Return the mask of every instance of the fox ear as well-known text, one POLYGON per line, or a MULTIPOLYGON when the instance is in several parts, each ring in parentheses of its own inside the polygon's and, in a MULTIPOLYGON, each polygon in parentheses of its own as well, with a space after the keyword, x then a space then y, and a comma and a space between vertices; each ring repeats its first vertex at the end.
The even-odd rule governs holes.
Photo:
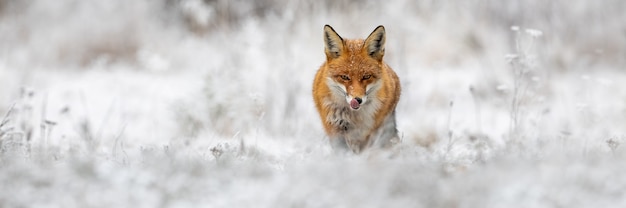
POLYGON ((384 57, 385 47, 385 43, 386 39, 385 30, 384 26, 380 25, 368 36, 364 43, 364 48, 370 57, 371 57, 379 61, 382 61, 383 55, 384 57))
POLYGON ((343 52, 344 45, 343 40, 335 31, 331 26, 325 24, 324 29, 324 34, 325 52, 328 59, 331 59, 338 58, 343 52))

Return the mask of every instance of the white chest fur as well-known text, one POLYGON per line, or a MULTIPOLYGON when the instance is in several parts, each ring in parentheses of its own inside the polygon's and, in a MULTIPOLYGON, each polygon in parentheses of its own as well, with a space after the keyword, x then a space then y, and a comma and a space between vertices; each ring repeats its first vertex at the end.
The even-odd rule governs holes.
POLYGON ((345 142, 352 150, 361 149, 352 146, 356 146, 360 147, 364 145, 370 145, 363 142, 371 142, 377 138, 369 138, 376 134, 375 123, 375 114, 381 103, 379 99, 369 99, 368 103, 364 103, 359 110, 352 110, 346 102, 326 102, 329 109, 326 121, 334 128, 336 133, 335 137, 330 139, 340 143, 345 142))

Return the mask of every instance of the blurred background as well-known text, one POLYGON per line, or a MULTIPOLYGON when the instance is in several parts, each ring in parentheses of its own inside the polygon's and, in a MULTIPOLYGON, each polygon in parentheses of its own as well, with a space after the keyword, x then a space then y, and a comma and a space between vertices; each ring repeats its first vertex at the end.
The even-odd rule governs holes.
MULTIPOLYGON (((399 108, 401 124, 407 129, 436 128, 430 135, 446 134, 449 102, 474 97, 456 107, 463 108, 455 118, 480 117, 478 125, 475 118, 467 118, 475 132, 482 122, 487 126, 510 125, 497 112, 510 113, 513 96, 530 105, 537 104, 526 97, 555 101, 561 97, 579 98, 581 82, 563 79, 568 76, 594 78, 588 74, 609 73, 604 80, 616 84, 626 63, 626 31, 625 4, 620 1, 528 1, 518 2, 479 0, 471 1, 392 1, 385 3, 373 1, 330 1, 298 2, 275 0, 248 1, 172 0, 146 1, 13 1, 0 1, 0 65, 1 69, 0 110, 5 113, 16 100, 22 108, 28 98, 33 111, 43 111, 32 118, 59 123, 58 119, 69 119, 93 130, 99 128, 102 134, 118 132, 125 124, 127 135, 138 129, 135 137, 146 137, 145 132, 153 132, 150 140, 192 137, 205 133, 227 136, 260 129, 269 134, 296 136, 309 131, 321 136, 310 98, 312 77, 324 59, 320 35, 323 24, 330 24, 345 38, 364 38, 378 25, 385 25, 388 31, 387 62, 400 74, 404 92, 399 108), (524 71, 519 80, 529 79, 524 94, 514 95, 516 71, 524 71), (481 108, 481 115, 468 115, 481 108)), ((561 108, 550 103, 543 108, 561 108)))
MULTIPOLYGON (((397 154, 417 154, 446 164, 443 177, 451 170, 465 169, 511 152, 521 155, 572 154, 577 155, 614 154, 625 156, 618 147, 625 140, 626 107, 626 2, 617 0, 553 0, 502 1, 496 0, 434 1, 391 0, 387 1, 322 0, 318 1, 257 0, 136 0, 0 0, 0 116, 6 121, 0 127, 1 151, 4 156, 65 159, 78 155, 98 155, 106 161, 143 161, 145 151, 178 151, 198 156, 200 161, 216 159, 223 151, 246 151, 270 165, 269 176, 287 166, 284 161, 328 153, 327 142, 312 102, 311 89, 314 74, 324 61, 322 27, 329 23, 343 38, 365 38, 377 25, 384 25, 387 32, 386 61, 400 76, 403 92, 397 111, 398 127, 403 143, 397 154)), ((482 170, 491 174, 511 167, 496 162, 494 169, 482 170)), ((296 172, 285 180, 306 178, 306 171, 296 172)), ((556 170, 567 163, 555 158, 550 164, 556 170)), ((564 203, 585 191, 554 200, 564 203)), ((560 175, 550 168, 547 181, 560 175)), ((462 184, 464 180, 454 179, 443 185, 462 184)), ((319 179, 327 177, 322 170, 319 179)), ((477 179, 481 174, 467 176, 477 179)))

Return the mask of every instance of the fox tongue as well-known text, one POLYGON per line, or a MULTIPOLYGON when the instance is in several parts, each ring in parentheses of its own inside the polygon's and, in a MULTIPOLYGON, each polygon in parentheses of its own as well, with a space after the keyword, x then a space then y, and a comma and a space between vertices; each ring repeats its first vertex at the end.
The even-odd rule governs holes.
POLYGON ((358 109, 360 106, 359 102, 355 99, 352 99, 350 102, 350 107, 353 109, 358 109))

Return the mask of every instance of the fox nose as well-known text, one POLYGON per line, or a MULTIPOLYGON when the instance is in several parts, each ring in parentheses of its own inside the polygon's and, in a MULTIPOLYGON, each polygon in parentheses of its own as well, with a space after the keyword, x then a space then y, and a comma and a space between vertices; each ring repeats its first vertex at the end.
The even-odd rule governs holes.
POLYGON ((355 98, 358 103, 361 104, 362 104, 362 99, 358 97, 355 98))

